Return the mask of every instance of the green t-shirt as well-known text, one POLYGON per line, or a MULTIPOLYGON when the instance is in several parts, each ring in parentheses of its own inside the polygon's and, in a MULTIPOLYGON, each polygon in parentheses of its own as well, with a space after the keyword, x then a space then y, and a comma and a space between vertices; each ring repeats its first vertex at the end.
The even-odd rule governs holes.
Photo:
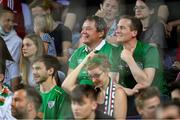
POLYGON ((57 86, 54 87, 54 88, 49 91, 50 92, 44 93, 40 92, 43 102, 41 106, 40 111, 41 112, 43 113, 43 119, 64 119, 70 116, 72 116, 71 107, 70 99, 66 93, 65 94, 64 90, 57 86))
MULTIPOLYGON (((162 94, 169 94, 168 92, 166 80, 164 79, 162 66, 160 62, 160 60, 159 53, 157 48, 145 43, 138 41, 135 49, 133 55, 133 57, 140 68, 144 69, 145 68, 155 68, 156 70, 155 76, 153 82, 152 81, 152 86, 157 86, 162 94)), ((125 87, 130 88, 132 88, 137 84, 131 72, 129 67, 120 57, 120 55, 123 49, 124 48, 120 45, 121 46, 116 47, 113 48, 112 53, 110 56, 110 62, 112 65, 111 71, 114 72, 119 72, 120 74, 120 78, 119 83, 125 87)))
MULTIPOLYGON (((89 53, 87 50, 87 46, 85 45, 83 45, 74 52, 69 60, 69 66, 71 69, 75 69, 83 60, 89 53)), ((111 51, 113 46, 105 41, 103 40, 96 48, 96 52, 97 54, 101 54, 106 55, 109 59, 109 55, 111 51)), ((78 79, 78 80, 80 83, 81 84, 93 84, 86 70, 82 69, 79 74, 78 79)))

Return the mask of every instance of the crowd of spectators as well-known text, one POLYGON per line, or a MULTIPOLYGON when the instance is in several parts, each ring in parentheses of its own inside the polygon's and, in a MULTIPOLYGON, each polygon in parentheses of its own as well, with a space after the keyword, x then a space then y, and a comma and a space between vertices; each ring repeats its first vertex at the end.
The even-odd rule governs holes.
POLYGON ((0 119, 103 119, 180 119, 180 13, 180 1, 176 0, 0 0, 0 119))

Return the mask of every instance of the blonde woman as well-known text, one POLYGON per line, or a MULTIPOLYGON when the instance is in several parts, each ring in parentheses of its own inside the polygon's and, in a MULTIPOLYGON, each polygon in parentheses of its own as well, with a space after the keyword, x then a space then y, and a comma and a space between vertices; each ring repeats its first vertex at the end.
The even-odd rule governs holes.
POLYGON ((32 70, 31 65, 34 60, 38 57, 43 55, 44 53, 44 48, 43 43, 40 37, 41 36, 39 36, 35 34, 31 34, 26 36, 25 37, 23 40, 22 54, 20 67, 21 71, 21 73, 24 85, 25 84, 27 84, 31 86, 36 86, 36 84, 33 78, 32 70))
POLYGON ((102 55, 94 54, 94 51, 93 51, 87 55, 79 65, 67 76, 62 85, 62 87, 66 92, 71 93, 73 89, 77 84, 77 77, 81 70, 81 69, 85 68, 87 71, 90 77, 90 78, 93 82, 93 84, 96 88, 96 90, 100 90, 99 94, 98 95, 98 110, 99 110, 106 114, 110 116, 112 116, 116 119, 124 119, 126 118, 127 106, 127 100, 126 95, 122 88, 117 84, 110 78, 108 73, 109 73, 110 64, 106 56, 102 55))
POLYGON ((38 35, 40 36, 43 41, 45 49, 45 52, 49 55, 57 56, 56 50, 55 48, 54 39, 47 33, 50 33, 53 29, 53 19, 50 14, 46 14, 44 15, 37 15, 34 19, 34 32, 38 35))

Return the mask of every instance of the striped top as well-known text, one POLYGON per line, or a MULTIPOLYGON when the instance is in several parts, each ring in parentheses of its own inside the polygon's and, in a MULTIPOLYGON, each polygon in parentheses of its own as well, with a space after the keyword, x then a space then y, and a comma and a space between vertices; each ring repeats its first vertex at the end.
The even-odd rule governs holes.
POLYGON ((104 113, 105 114, 110 115, 108 116, 113 116, 114 112, 114 108, 115 98, 115 93, 116 87, 114 86, 116 86, 112 81, 111 79, 109 82, 108 88, 107 86, 106 90, 104 103, 99 105, 98 108, 98 109, 104 113))

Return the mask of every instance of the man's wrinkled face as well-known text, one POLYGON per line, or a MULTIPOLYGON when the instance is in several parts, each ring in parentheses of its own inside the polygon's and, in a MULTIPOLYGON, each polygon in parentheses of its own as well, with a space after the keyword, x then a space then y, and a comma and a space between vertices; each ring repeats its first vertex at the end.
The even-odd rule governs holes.
POLYGON ((81 39, 83 43, 89 46, 94 45, 98 43, 99 43, 100 39, 99 32, 97 30, 95 21, 86 20, 83 25, 82 28, 81 35, 81 39))

